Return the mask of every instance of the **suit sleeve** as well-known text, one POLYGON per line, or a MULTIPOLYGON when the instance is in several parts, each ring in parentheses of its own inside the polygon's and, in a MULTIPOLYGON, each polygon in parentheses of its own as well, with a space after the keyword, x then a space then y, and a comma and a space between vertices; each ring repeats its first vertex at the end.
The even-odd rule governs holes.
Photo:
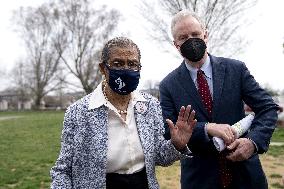
POLYGON ((244 64, 242 64, 242 94, 244 102, 252 109, 255 114, 255 118, 253 121, 250 132, 248 133, 246 137, 254 141, 258 149, 258 153, 265 153, 268 149, 271 137, 276 126, 276 122, 278 117, 277 112, 279 108, 277 104, 275 104, 273 100, 267 92, 261 88, 244 64))
POLYGON ((175 108, 172 97, 171 96, 169 92, 163 84, 162 82, 159 87, 160 95, 160 99, 162 110, 163 119, 165 131, 164 137, 168 140, 170 139, 170 131, 168 126, 165 120, 168 119, 172 120, 174 124, 177 121, 178 113, 175 108))
POLYGON ((69 107, 65 114, 62 133, 61 140, 61 148, 59 156, 56 162, 54 168, 53 166, 50 172, 52 181, 51 185, 51 189, 55 189, 59 188, 66 189, 71 189, 72 187, 71 169, 72 165, 73 149, 74 147, 73 142, 74 128, 75 122, 73 121, 74 111, 73 114, 69 107))

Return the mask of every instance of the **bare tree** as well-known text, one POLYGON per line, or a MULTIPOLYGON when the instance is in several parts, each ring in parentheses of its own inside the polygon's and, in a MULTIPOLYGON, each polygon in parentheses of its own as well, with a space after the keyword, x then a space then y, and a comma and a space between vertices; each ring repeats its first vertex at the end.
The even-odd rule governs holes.
POLYGON ((13 89, 15 90, 20 97, 19 97, 21 101, 25 100, 31 93, 29 82, 29 73, 28 68, 23 61, 17 61, 15 65, 11 71, 10 76, 11 76, 10 78, 12 85, 13 89))
POLYGON ((248 41, 241 35, 237 33, 249 23, 244 23, 243 16, 249 8, 253 7, 256 4, 257 0, 158 0, 156 7, 151 0, 151 2, 144 1, 140 6, 142 15, 150 25, 148 33, 152 39, 158 42, 163 48, 170 51, 169 43, 173 48, 170 30, 170 25, 171 17, 179 11, 185 9, 187 9, 195 13, 201 17, 209 33, 209 39, 208 48, 209 52, 218 54, 219 55, 225 55, 230 56, 242 52, 242 50, 248 41))
POLYGON ((56 51, 55 45, 56 45, 61 37, 59 37, 55 27, 53 27, 56 23, 58 17, 52 10, 52 6, 49 4, 44 4, 36 8, 29 7, 25 8, 20 8, 15 14, 14 21, 15 21, 17 30, 20 34, 21 38, 24 42, 27 53, 27 57, 19 64, 15 66, 20 66, 20 70, 23 69, 27 74, 23 75, 27 81, 28 87, 31 91, 32 95, 34 96, 35 108, 39 108, 43 97, 51 91, 55 90, 57 86, 57 82, 56 82, 59 65, 61 54, 63 50, 60 52, 56 51))
POLYGON ((56 4, 57 8, 56 10, 59 16, 60 22, 60 26, 66 35, 67 46, 63 46, 59 43, 56 47, 59 53, 63 62, 67 68, 79 81, 82 87, 87 94, 93 91, 93 90, 101 80, 101 76, 98 68, 100 49, 109 37, 117 26, 120 16, 119 12, 115 10, 109 10, 104 6, 99 7, 96 9, 92 8, 94 7, 90 0, 58 0, 56 4), (66 48, 65 53, 61 52, 66 48))

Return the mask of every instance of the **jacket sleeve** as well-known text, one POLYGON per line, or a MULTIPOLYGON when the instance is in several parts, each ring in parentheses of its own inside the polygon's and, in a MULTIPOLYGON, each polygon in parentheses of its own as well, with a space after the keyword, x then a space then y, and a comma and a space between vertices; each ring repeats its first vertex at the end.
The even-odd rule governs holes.
POLYGON ((168 119, 172 120, 174 124, 177 121, 178 113, 176 110, 173 102, 174 102, 170 94, 170 93, 165 86, 164 86, 162 82, 159 87, 160 94, 160 98, 162 110, 162 114, 164 119, 163 119, 165 131, 164 137, 168 140, 170 139, 170 131, 168 126, 165 120, 168 119))
POLYGON ((167 166, 171 165, 173 162, 183 158, 188 158, 191 153, 188 149, 188 148, 182 153, 181 153, 175 149, 174 145, 172 144, 171 140, 166 140, 164 137, 165 131, 163 122, 162 111, 160 105, 158 101, 155 101, 155 117, 154 121, 155 137, 155 153, 156 151, 155 159, 155 163, 156 165, 167 166))
POLYGON ((72 166, 73 148, 74 150, 73 141, 75 123, 72 116, 76 116, 75 112, 72 111, 70 107, 69 107, 66 112, 65 114, 61 139, 61 148, 59 156, 56 162, 54 167, 52 167, 50 173, 52 182, 51 185, 51 189, 59 189, 57 188, 66 189, 71 189, 72 187, 72 172, 71 168, 72 166))
POLYGON ((245 137, 249 138, 254 141, 258 149, 258 153, 265 153, 268 149, 271 137, 276 126, 276 122, 278 117, 277 112, 279 105, 275 104, 273 100, 267 92, 260 87, 248 70, 246 66, 242 63, 242 94, 244 102, 252 109, 255 114, 255 118, 253 121, 250 132, 245 137))

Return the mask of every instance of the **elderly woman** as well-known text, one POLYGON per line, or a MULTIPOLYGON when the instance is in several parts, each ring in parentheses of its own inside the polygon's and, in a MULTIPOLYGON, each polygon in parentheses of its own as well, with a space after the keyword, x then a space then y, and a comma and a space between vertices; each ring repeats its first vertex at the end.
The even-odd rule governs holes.
POLYGON ((165 140, 163 137, 164 131, 161 110, 158 100, 148 94, 139 92, 135 90, 139 82, 141 65, 140 62, 140 51, 136 44, 128 38, 118 37, 107 42, 102 51, 102 61, 100 64, 100 71, 104 75, 105 79, 93 92, 76 102, 68 108, 65 115, 62 136, 61 150, 55 166, 51 170, 52 183, 50 188, 69 188, 100 189, 104 188, 111 189, 148 189, 155 189, 159 188, 155 174, 155 165, 167 166, 179 159, 187 156, 190 152, 186 145, 191 136, 193 128, 197 122, 194 119, 194 111, 190 111, 190 106, 180 108, 181 109, 175 126, 170 120, 167 120, 171 133, 171 140, 165 140))

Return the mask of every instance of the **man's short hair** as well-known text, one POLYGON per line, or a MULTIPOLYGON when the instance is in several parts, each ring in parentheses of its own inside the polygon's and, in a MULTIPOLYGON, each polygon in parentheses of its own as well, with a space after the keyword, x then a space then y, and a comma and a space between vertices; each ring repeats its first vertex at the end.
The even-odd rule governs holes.
POLYGON ((172 19, 171 24, 171 31, 173 38, 175 38, 174 33, 174 28, 177 22, 187 17, 194 17, 200 24, 203 29, 206 29, 205 25, 203 21, 197 14, 186 9, 182 10, 175 14, 172 19))

